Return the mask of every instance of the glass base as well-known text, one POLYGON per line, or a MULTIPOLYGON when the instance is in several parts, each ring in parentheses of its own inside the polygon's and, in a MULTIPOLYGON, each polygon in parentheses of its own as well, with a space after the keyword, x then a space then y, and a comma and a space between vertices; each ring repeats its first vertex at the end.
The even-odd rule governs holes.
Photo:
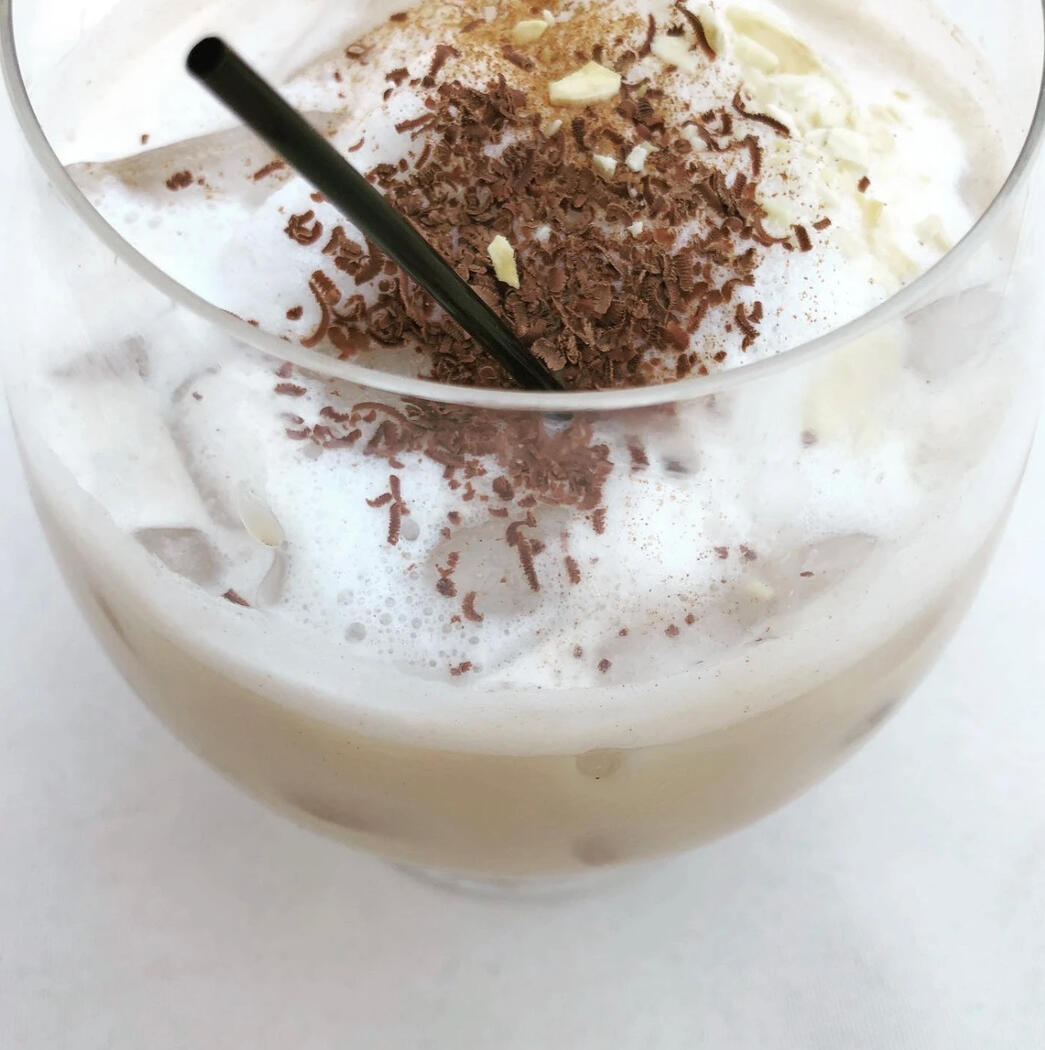
POLYGON ((543 903, 556 903, 612 889, 635 880, 649 866, 645 865, 622 866, 558 876, 504 877, 483 877, 409 864, 393 863, 395 869, 415 880, 437 889, 465 896, 503 900, 515 900, 543 903))

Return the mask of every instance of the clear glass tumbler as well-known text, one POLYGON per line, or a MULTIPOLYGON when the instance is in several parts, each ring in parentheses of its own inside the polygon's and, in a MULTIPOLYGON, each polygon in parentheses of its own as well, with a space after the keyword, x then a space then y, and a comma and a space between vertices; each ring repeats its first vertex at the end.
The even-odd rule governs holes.
MULTIPOLYGON (((259 4, 211 3, 206 23, 169 5, 2 0, 3 67, 26 149, 9 162, 4 377, 29 484, 54 551, 88 618, 128 681, 179 738, 228 777, 277 809, 349 843, 414 866, 486 878, 564 876, 681 851, 756 819, 795 796, 846 758, 911 690, 937 656, 975 592, 1016 491, 1036 424, 1043 327, 1038 188, 1032 175, 1041 140, 1042 9, 1036 1, 945 5, 947 16, 975 41, 1003 98, 1005 183, 973 231, 936 266, 871 313, 817 341, 742 369, 645 389, 554 395, 457 388, 377 371, 273 338, 178 285, 123 240, 86 201, 61 163, 62 149, 101 106, 125 106, 129 125, 139 100, 109 93, 104 71, 143 62, 121 28, 150 17, 184 43, 203 28, 235 29, 259 4), (340 457, 344 499, 371 506, 369 530, 341 534, 327 522, 308 537, 283 525, 328 457, 340 457), (287 612, 299 550, 321 543, 331 568, 307 615, 287 612), (184 428, 219 376, 226 419, 220 448, 186 451, 184 428), (413 495, 447 477, 474 488, 476 508, 448 521, 427 519, 413 495), (376 612, 369 592, 384 585, 385 550, 408 562, 417 583, 376 612), (172 398, 158 399, 150 378, 171 361, 199 362, 172 398), (469 434, 500 434, 499 451, 469 470, 469 434), (266 451, 276 429, 298 439, 294 458, 266 451), (263 434, 245 408, 262 397, 271 412, 263 434), (527 484, 540 471, 558 480, 529 498, 527 484), (288 402, 271 388, 284 381, 305 391, 288 402), (387 642, 415 631, 415 650, 387 642)), ((148 81, 190 133, 195 114, 178 66, 149 69, 148 81)), ((292 66, 292 45, 264 60, 274 77, 292 66)))

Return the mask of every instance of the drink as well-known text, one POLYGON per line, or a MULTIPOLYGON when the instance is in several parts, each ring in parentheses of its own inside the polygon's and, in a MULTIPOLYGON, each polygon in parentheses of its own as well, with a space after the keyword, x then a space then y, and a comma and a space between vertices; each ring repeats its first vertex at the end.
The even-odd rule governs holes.
POLYGON ((134 157, 111 157, 125 128, 105 129, 63 158, 84 194, 127 240, 187 288, 287 343, 285 363, 241 344, 91 258, 77 276, 95 333, 51 342, 17 414, 38 502, 59 554, 131 681, 180 736, 241 784, 331 832, 411 863, 501 876, 567 873, 668 853, 733 828, 788 799, 842 758, 907 692, 937 652, 974 588, 1018 479, 1034 418, 1017 331, 999 327, 1013 249, 1001 234, 956 276, 951 300, 934 291, 830 353, 775 372, 773 356, 839 328, 894 296, 962 239, 1004 182, 1005 133, 963 88, 977 67, 971 50, 953 84, 924 59, 945 43, 923 36, 920 54, 873 22, 854 56, 821 4, 792 24, 777 8, 570 5, 540 17, 515 6, 482 18, 428 5, 298 60, 287 93, 328 122, 335 143, 384 188, 573 390, 611 390, 565 419, 463 393, 440 400, 415 377, 496 388, 505 379, 324 202, 244 133, 213 126, 202 140, 143 125, 134 157), (675 380, 708 381, 681 396, 656 387, 675 380))

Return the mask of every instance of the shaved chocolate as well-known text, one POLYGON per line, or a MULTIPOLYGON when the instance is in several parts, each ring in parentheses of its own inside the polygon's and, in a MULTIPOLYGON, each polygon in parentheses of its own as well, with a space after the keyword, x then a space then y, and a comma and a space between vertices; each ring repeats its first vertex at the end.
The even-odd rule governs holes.
POLYGON ((451 45, 441 43, 436 46, 428 72, 421 82, 423 87, 430 88, 434 86, 436 78, 448 60, 452 57, 460 57, 460 52, 451 45))
POLYGON ((230 588, 221 596, 227 601, 233 604, 246 608, 251 608, 250 603, 234 590, 230 588))
POLYGON ((718 56, 711 45, 702 21, 699 16, 690 11, 683 2, 677 2, 676 7, 689 23, 696 37, 699 48, 709 60, 713 60, 718 56))
POLYGON ((808 252, 812 250, 812 243, 807 230, 803 225, 797 224, 792 227, 795 234, 800 250, 804 252, 808 252))
POLYGON ((749 111, 746 106, 740 91, 735 94, 733 101, 734 108, 747 119, 767 126, 785 138, 790 138, 791 134, 790 129, 780 121, 768 115, 749 111))
POLYGON ((251 177, 253 181, 258 182, 286 168, 285 162, 279 159, 275 159, 253 173, 251 177))
POLYGON ((186 170, 175 173, 166 180, 166 189, 176 192, 187 187, 193 183, 195 177, 191 171, 186 170))
POLYGON ((531 58, 519 52, 510 45, 502 45, 502 53, 505 58, 514 65, 525 71, 531 71, 535 68, 535 64, 531 58))
POLYGON ((866 193, 871 185, 871 179, 866 175, 861 178, 858 184, 858 191, 862 194, 866 193))
POLYGON ((651 13, 648 17, 647 28, 645 37, 637 53, 639 57, 644 57, 650 54, 653 41, 656 35, 657 28, 657 24, 654 17, 651 13))
POLYGON ((290 239, 303 246, 312 245, 322 237, 324 230, 322 223, 315 216, 314 211, 309 210, 299 215, 292 215, 284 231, 290 239))
POLYGON ((477 592, 471 590, 465 596, 462 602, 462 613, 465 619, 471 622, 477 623, 481 623, 484 619, 483 615, 477 612, 475 608, 475 603, 477 596, 477 592))

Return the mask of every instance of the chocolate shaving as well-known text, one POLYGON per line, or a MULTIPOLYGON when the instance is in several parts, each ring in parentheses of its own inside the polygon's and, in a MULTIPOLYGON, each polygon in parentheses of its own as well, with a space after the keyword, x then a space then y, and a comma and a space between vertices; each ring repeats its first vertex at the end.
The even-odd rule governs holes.
POLYGON ((471 590, 465 596, 462 602, 462 613, 465 619, 471 622, 478 623, 482 623, 484 619, 483 615, 477 612, 475 608, 475 603, 477 596, 477 592, 471 590))
POLYGON ((696 37, 699 48, 709 60, 713 60, 718 56, 712 47, 701 19, 687 8, 683 2, 677 2, 676 7, 689 23, 696 37))
POLYGON ((245 600, 240 594, 233 589, 229 588, 222 596, 227 601, 238 606, 246 608, 251 608, 250 603, 245 600))
POLYGON ((746 106, 740 91, 734 95, 733 105, 737 112, 749 120, 762 124, 772 129, 785 138, 790 138, 791 134, 790 129, 780 121, 768 115, 749 111, 746 106))
POLYGON ((260 181, 286 168, 286 165, 284 161, 277 159, 267 164, 253 173, 252 180, 256 182, 260 181))
POLYGON ((532 59, 516 50, 510 45, 502 45, 502 53, 505 59, 522 70, 527 71, 531 71, 535 68, 535 64, 532 59))
POLYGON ((185 188, 192 184, 194 180, 194 176, 191 171, 185 170, 174 174, 166 180, 166 188, 171 191, 175 192, 185 188))
POLYGON ((577 561, 571 556, 566 556, 564 560, 568 578, 571 584, 576 585, 581 582, 581 573, 577 561))
POLYGON ((429 88, 435 86, 435 79, 451 57, 457 58, 461 53, 451 45, 441 43, 436 46, 431 64, 427 74, 422 81, 422 87, 429 88))
POLYGON ((651 13, 648 18, 646 34, 644 40, 637 53, 640 58, 648 56, 651 52, 651 47, 657 31, 657 24, 654 17, 651 13))
POLYGON ((291 217, 284 231, 290 239, 303 246, 312 245, 322 237, 324 230, 322 223, 315 216, 314 211, 309 210, 304 213, 291 217))

